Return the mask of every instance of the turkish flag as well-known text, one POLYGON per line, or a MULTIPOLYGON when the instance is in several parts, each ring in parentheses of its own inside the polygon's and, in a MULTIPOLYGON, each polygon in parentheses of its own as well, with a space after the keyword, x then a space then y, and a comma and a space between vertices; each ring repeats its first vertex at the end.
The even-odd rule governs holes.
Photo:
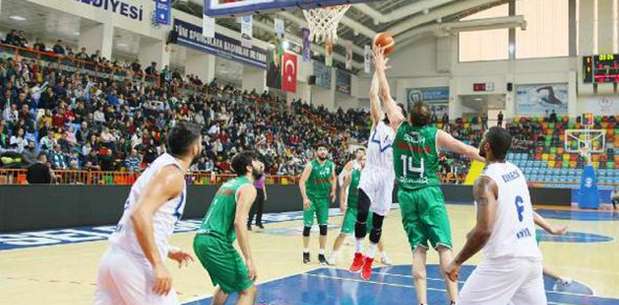
POLYGON ((294 93, 296 92, 297 82, 297 56, 292 53, 285 52, 282 57, 282 74, 281 87, 283 91, 294 93))

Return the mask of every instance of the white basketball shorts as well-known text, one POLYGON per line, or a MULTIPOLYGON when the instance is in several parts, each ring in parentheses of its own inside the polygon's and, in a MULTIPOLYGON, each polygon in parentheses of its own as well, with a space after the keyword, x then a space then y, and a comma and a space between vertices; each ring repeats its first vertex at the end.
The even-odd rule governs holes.
POLYGON ((372 212, 385 217, 390 211, 392 204, 392 195, 394 184, 394 176, 390 174, 385 174, 378 171, 373 174, 362 174, 359 188, 365 192, 371 201, 370 212, 372 212))
POLYGON ((458 305, 546 305, 547 301, 544 289, 543 278, 543 269, 541 260, 537 260, 524 258, 508 258, 504 259, 487 259, 481 262, 466 281, 459 295, 458 305))
POLYGON ((176 293, 173 289, 165 296, 155 294, 152 290, 154 281, 152 268, 149 262, 145 258, 137 256, 126 251, 112 246, 107 251, 104 255, 100 263, 97 276, 95 298, 94 305, 179 305, 176 293))

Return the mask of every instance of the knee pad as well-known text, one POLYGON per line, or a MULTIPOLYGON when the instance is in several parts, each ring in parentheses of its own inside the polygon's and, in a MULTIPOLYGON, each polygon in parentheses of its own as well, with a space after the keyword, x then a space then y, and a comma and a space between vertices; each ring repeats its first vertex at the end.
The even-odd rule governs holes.
POLYGON ((308 237, 310 236, 311 227, 309 227, 305 226, 303 230, 303 236, 308 237))
POLYGON ((327 235, 328 228, 327 225, 319 225, 320 235, 325 236, 327 235))
POLYGON ((380 240, 382 232, 382 228, 372 228, 369 238, 372 243, 377 244, 380 240))

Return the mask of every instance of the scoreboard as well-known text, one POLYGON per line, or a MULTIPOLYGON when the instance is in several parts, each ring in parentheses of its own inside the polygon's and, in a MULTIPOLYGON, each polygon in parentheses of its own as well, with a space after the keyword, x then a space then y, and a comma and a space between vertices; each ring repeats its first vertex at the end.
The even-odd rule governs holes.
POLYGON ((583 56, 583 72, 584 76, 583 83, 619 83, 619 54, 599 54, 601 55, 589 56, 583 56))

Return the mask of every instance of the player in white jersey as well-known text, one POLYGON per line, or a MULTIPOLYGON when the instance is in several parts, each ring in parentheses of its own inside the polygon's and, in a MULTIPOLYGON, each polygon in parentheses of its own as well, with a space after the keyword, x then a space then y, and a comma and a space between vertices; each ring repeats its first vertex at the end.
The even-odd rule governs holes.
POLYGON ((372 125, 366 153, 366 165, 363 169, 359 186, 359 194, 357 220, 355 227, 356 248, 354 259, 349 269, 352 273, 361 271, 361 277, 366 280, 370 280, 372 264, 381 235, 384 217, 388 214, 392 204, 392 198, 395 176, 393 165, 393 157, 392 144, 395 137, 396 126, 390 123, 388 118, 381 109, 379 94, 379 81, 374 73, 369 94, 372 125), (367 251, 363 254, 362 243, 367 233, 367 222, 370 211, 372 214, 372 227, 369 238, 370 244, 367 251))
POLYGON ((522 172, 517 166, 505 161, 505 157, 511 145, 511 135, 502 127, 492 127, 486 133, 480 145, 480 155, 486 158, 486 168, 475 184, 473 190, 477 212, 477 224, 467 236, 466 245, 447 267, 445 271, 450 280, 456 281, 461 264, 483 248, 484 258, 466 281, 460 293, 458 305, 547 305, 542 272, 542 255, 537 245, 533 211, 527 182, 522 172))
POLYGON ((110 238, 110 245, 100 263, 96 280, 95 305, 179 305, 175 292, 172 287, 172 279, 163 262, 163 258, 167 257, 179 263, 179 268, 193 260, 190 254, 168 245, 168 240, 174 230, 175 223, 181 218, 185 206, 186 196, 185 174, 196 157, 200 156, 202 149, 200 131, 198 127, 191 124, 181 123, 171 129, 167 136, 168 153, 161 155, 145 170, 132 187, 124 208, 124 212, 115 231, 110 238))

